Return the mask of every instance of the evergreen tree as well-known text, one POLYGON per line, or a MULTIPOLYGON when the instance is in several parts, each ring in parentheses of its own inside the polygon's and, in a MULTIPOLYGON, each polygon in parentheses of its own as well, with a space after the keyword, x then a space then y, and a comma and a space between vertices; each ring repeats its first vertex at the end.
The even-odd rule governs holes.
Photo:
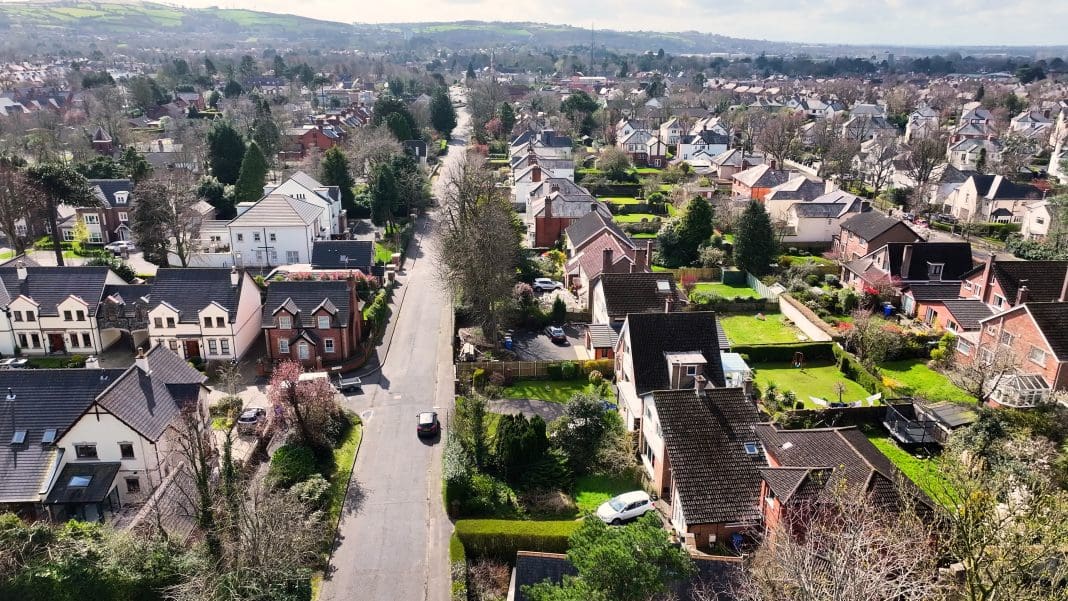
POLYGON ((28 167, 25 172, 27 182, 42 201, 46 220, 50 230, 55 254, 58 266, 64 266, 61 231, 58 225, 58 205, 63 204, 74 207, 98 206, 99 201, 92 191, 86 178, 69 165, 62 163, 40 163, 28 167))
POLYGON ((687 244, 699 252, 699 247, 709 241, 713 232, 713 211, 707 200, 701 196, 694 196, 688 204, 682 219, 682 233, 687 244))
POLYGON ((269 164, 272 164, 280 146, 281 132, 271 115, 270 106, 266 99, 260 99, 256 100, 256 115, 253 120, 251 137, 259 146, 269 164))
POLYGON ((323 184, 339 186, 343 208, 352 211, 355 207, 355 198, 353 190, 355 182, 350 172, 348 160, 340 147, 332 147, 324 153, 321 165, 320 179, 323 184))
POLYGON ((127 147, 120 157, 119 162, 123 169, 125 175, 136 183, 145 180, 152 172, 152 168, 145 157, 133 147, 127 147))
POLYGON ((372 201, 372 222, 379 226, 386 225, 388 231, 393 224, 394 214, 399 203, 399 196, 396 178, 391 163, 382 163, 375 166, 372 172, 370 190, 372 201))
POLYGON ((431 123, 435 130, 448 139, 457 124, 457 119, 455 110, 445 88, 439 87, 434 91, 430 106, 430 117, 431 123))
POLYGON ((413 139, 413 131, 401 113, 391 113, 386 120, 386 126, 398 141, 404 141, 413 139))
POLYGON ((465 76, 466 80, 473 81, 477 79, 476 74, 474 70, 473 63, 469 63, 465 76))
POLYGON ((770 270, 770 266, 778 254, 777 244, 775 239, 770 217, 762 204, 756 201, 751 201, 736 225, 735 240, 733 255, 736 263, 739 268, 756 276, 766 275, 770 270))
POLYGON ((229 122, 221 121, 214 126, 208 133, 207 137, 208 149, 208 164, 213 175, 224 185, 234 185, 237 181, 245 152, 245 144, 242 138, 229 122))
POLYGON ((235 185, 235 202, 255 201, 263 197, 263 190, 267 175, 268 169, 266 161, 257 143, 254 141, 249 144, 242 160, 239 177, 235 185))
POLYGON ((503 102, 500 107, 498 114, 504 134, 510 137, 516 122, 516 116, 513 108, 509 102, 503 102))

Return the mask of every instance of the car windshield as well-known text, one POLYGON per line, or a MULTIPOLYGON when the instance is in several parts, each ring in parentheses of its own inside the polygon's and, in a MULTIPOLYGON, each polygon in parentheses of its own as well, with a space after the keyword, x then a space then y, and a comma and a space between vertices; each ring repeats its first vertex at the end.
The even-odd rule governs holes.
POLYGON ((423 413, 419 415, 419 425, 428 425, 433 423, 434 419, 434 414, 430 413, 423 413))
POLYGON ((608 501, 609 506, 615 511, 622 511, 626 505, 621 499, 617 497, 612 499, 608 501))

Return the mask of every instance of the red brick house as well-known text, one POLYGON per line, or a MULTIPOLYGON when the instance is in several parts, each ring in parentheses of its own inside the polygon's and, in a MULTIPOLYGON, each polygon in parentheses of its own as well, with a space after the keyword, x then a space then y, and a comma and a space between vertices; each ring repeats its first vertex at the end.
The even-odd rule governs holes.
POLYGON ((732 178, 732 194, 733 198, 750 199, 763 201, 771 189, 789 180, 794 174, 788 171, 776 169, 775 161, 771 161, 770 163, 756 166, 734 174, 732 178))
POLYGON ((533 247, 544 248, 552 246, 558 242, 566 229, 573 223, 591 212, 597 211, 611 219, 611 213, 607 206, 600 202, 583 188, 565 178, 547 178, 530 191, 531 200, 530 206, 534 227, 533 247))
POLYGON ((852 287, 859 293, 873 290, 881 293, 892 291, 893 296, 900 297, 902 310, 909 315, 923 315, 926 310, 924 305, 957 298, 962 275, 972 269, 972 256, 970 244, 962 242, 929 242, 907 243, 893 242, 884 245, 871 253, 843 264, 841 279, 843 284, 852 287))
MULTIPOLYGON (((1000 377, 988 399, 990 405, 1024 408, 1047 402, 1052 391, 1068 389, 1068 322, 1068 289, 1064 289, 1058 302, 1026 302, 980 321, 980 330, 972 336, 957 338, 957 360, 963 362, 980 361, 984 362, 1011 361, 1009 372, 1000 377)), ((1001 369, 993 369, 992 375, 1000 373, 1001 369)))
POLYGON ((850 261, 866 255, 890 242, 919 242, 923 239, 906 224, 899 220, 888 217, 876 211, 870 211, 856 215, 842 223, 840 233, 834 240, 833 249, 840 261, 850 261))
POLYGON ((321 153, 341 143, 341 136, 338 130, 333 126, 317 124, 318 125, 306 125, 301 127, 286 129, 283 135, 282 148, 279 153, 281 158, 289 160, 297 160, 305 158, 314 149, 321 153))
POLYGON ((272 361, 294 359, 309 368, 320 369, 325 366, 338 365, 362 355, 362 318, 361 303, 356 294, 355 279, 325 281, 303 280, 272 282, 268 285, 261 321, 265 334, 268 358, 272 361))

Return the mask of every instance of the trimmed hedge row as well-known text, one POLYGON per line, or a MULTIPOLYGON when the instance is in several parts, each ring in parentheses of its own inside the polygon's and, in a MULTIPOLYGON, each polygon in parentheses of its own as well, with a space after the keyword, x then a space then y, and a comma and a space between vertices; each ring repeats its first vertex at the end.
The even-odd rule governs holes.
POLYGON ((884 399, 892 398, 896 393, 882 385, 881 379, 870 372, 851 354, 838 345, 833 345, 832 350, 839 369, 847 378, 854 381, 871 394, 881 393, 884 399))
POLYGON ((837 356, 835 346, 830 342, 805 342, 803 343, 771 344, 765 345, 733 345, 730 351, 747 356, 750 363, 787 362, 792 360, 797 352, 803 353, 806 362, 817 360, 835 360, 837 356))
POLYGON ((519 550, 560 553, 567 552, 569 536, 580 526, 581 521, 534 521, 485 519, 487 520, 458 520, 455 525, 455 535, 462 544, 467 557, 475 559, 489 558, 504 562, 511 563, 515 561, 516 554, 519 550))

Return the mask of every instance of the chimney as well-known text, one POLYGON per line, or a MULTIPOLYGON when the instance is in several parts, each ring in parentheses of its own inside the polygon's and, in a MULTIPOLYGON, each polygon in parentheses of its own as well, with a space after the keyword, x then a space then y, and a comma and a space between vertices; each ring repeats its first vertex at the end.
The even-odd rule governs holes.
POLYGON ((665 298, 664 313, 671 313, 674 303, 674 298, 670 295, 665 298))
POLYGON ((1029 294, 1029 289, 1026 284, 1027 280, 1021 280, 1021 284, 1018 290, 1016 301, 1014 306, 1018 306, 1023 304, 1027 302, 1029 294))
POLYGON ((235 288, 238 287, 240 279, 240 274, 237 269, 236 266, 232 266, 230 276, 231 286, 235 288))
POLYGON ((602 264, 602 273, 609 273, 613 262, 613 250, 610 248, 605 248, 602 252, 603 261, 602 264))
POLYGON ((544 204, 544 215, 546 219, 552 219, 552 207, 553 199, 552 195, 548 195, 550 196, 546 196, 544 204))
POLYGON ((902 279, 908 279, 909 270, 911 262, 913 250, 913 246, 910 244, 906 244, 902 250, 902 254, 899 274, 902 279))
POLYGON ((988 256, 985 263, 983 274, 982 288, 980 296, 980 300, 983 300, 987 298, 992 278, 993 265, 996 259, 996 255, 992 252, 988 256))
POLYGON ((1057 302, 1068 302, 1068 272, 1066 272, 1062 286, 1061 292, 1057 302))
POLYGON ((834 182, 829 179, 824 182, 825 186, 824 193, 828 194, 832 192, 836 189, 834 182))
POLYGON ((28 271, 23 261, 20 260, 16 265, 16 269, 17 275, 19 282, 23 282, 27 279, 28 275, 28 271))
POLYGON ((85 369, 100 369, 99 360, 94 356, 89 356, 85 362, 85 369))
POLYGON ((6 399, 9 401, 13 401, 17 398, 11 387, 7 387, 7 394, 6 399))
POLYGON ((145 354, 143 347, 139 347, 137 354, 135 358, 135 364, 143 373, 147 375, 151 373, 148 360, 145 354))
POLYGON ((635 252, 634 266, 636 272, 644 272, 647 268, 650 249, 650 244, 647 244, 645 247, 637 249, 635 252))
POLYGON ((706 387, 707 383, 707 379, 702 375, 698 374, 699 375, 694 376, 694 386, 695 390, 699 392, 703 391, 706 387))
POLYGON ((531 170, 531 182, 540 182, 542 179, 542 171, 540 166, 535 162, 531 170))

